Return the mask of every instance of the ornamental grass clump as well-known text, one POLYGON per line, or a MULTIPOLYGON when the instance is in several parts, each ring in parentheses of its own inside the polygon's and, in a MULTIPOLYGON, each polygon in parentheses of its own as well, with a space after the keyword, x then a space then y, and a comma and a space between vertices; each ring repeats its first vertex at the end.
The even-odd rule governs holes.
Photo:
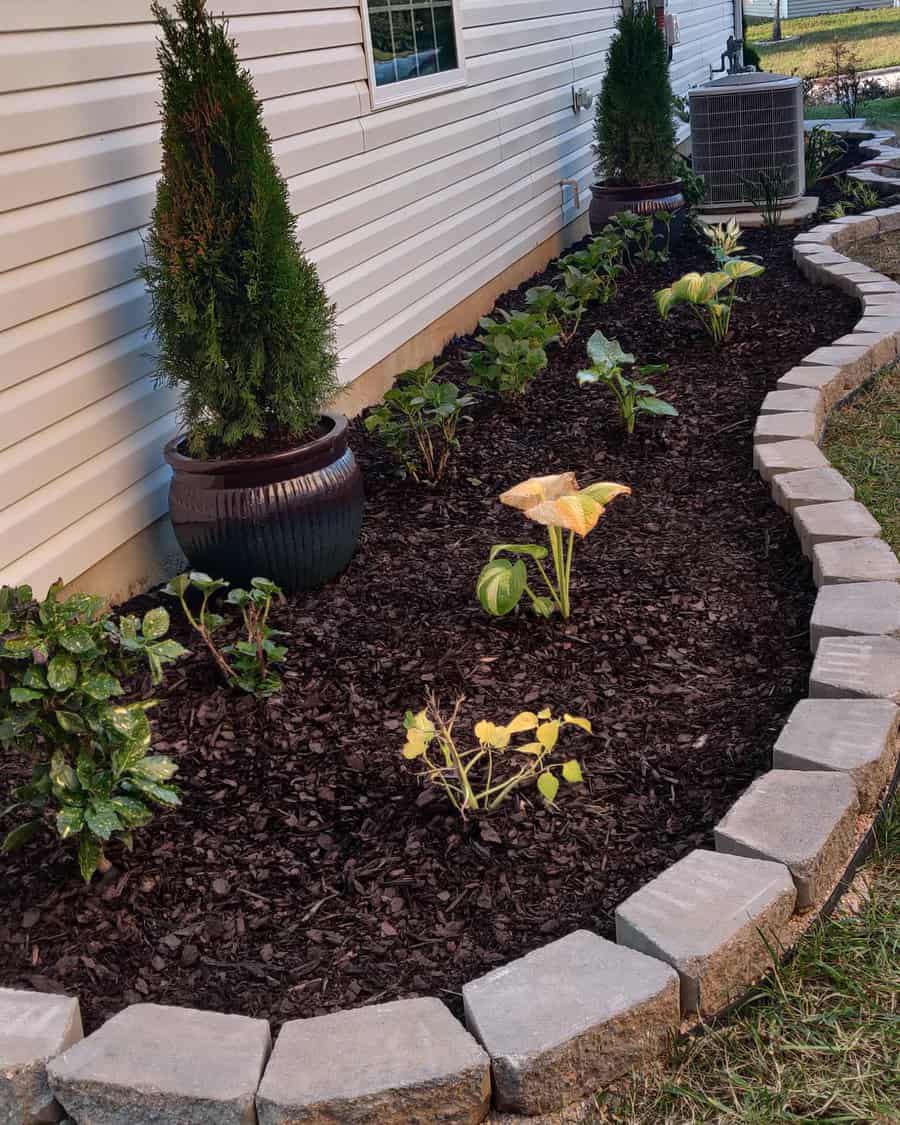
POLYGON ((162 84, 162 169, 142 274, 151 297, 151 319, 159 349, 157 375, 160 382, 179 388, 188 452, 194 456, 236 456, 263 440, 285 446, 299 443, 315 431, 322 407, 337 391, 334 313, 313 267, 300 249, 285 183, 278 171, 248 71, 241 67, 224 23, 213 18, 202 0, 178 0, 173 15, 156 2, 151 9, 162 30, 158 52, 162 84))
POLYGON ((579 489, 574 473, 568 472, 529 479, 500 495, 501 502, 522 512, 528 518, 547 527, 549 548, 537 544, 503 543, 494 546, 476 584, 476 594, 484 610, 492 616, 505 616, 513 610, 525 594, 530 600, 532 609, 538 616, 549 617, 557 610, 565 620, 571 613, 570 592, 575 536, 585 537, 596 525, 610 503, 619 495, 630 495, 631 489, 623 484, 600 482, 579 489), (547 594, 538 594, 529 584, 525 559, 531 559, 547 594), (550 554, 553 576, 543 564, 550 554))
POLYGON ((442 716, 436 696, 430 695, 425 709, 415 714, 407 712, 404 718, 406 741, 402 751, 404 759, 421 763, 423 779, 432 786, 440 787, 461 816, 484 814, 495 810, 517 789, 534 783, 543 798, 552 806, 560 787, 560 779, 572 785, 584 780, 578 759, 551 761, 563 726, 571 725, 592 733, 588 719, 568 714, 556 720, 548 707, 538 712, 522 711, 505 725, 482 719, 474 725, 475 747, 460 749, 454 730, 462 700, 458 700, 449 719, 442 716), (527 736, 527 740, 516 742, 517 735, 527 736))

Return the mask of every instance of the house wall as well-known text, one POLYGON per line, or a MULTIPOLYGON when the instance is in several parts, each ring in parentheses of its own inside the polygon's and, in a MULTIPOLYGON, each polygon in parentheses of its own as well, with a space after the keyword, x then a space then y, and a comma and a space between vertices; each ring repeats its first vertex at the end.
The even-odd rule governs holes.
MULTIPOLYGON (((781 0, 781 19, 805 17, 863 9, 893 8, 896 0, 866 0, 862 3, 857 0, 781 0)), ((775 11, 775 0, 744 0, 744 9, 747 16, 773 18, 775 11)))
MULTIPOLYGON (((160 450, 175 426, 176 396, 153 385, 147 296, 133 272, 143 256, 141 233, 149 218, 160 160, 154 27, 147 0, 33 0, 0 6, 0 520, 0 583, 27 581, 41 590, 60 574, 71 581, 165 515, 168 476, 160 450)), ((569 108, 573 83, 598 91, 617 9, 612 0, 462 0, 467 87, 373 113, 369 103, 360 8, 350 0, 218 0, 255 82, 305 244, 338 308, 341 380, 350 384, 470 298, 536 248, 573 231, 589 200, 592 115, 569 108), (582 186, 580 207, 558 181, 569 176, 582 186)), ((674 1, 683 34, 671 68, 676 89, 704 79, 731 29, 731 3, 674 1)), ((136 578, 125 573, 112 594, 129 589, 136 578)))

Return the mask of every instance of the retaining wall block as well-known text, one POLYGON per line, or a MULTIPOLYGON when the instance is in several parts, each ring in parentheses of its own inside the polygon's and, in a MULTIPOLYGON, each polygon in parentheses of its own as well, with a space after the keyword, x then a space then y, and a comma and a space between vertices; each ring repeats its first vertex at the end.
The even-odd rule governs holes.
POLYGON ((892 775, 897 756, 897 741, 900 730, 900 708, 889 700, 873 699, 806 699, 797 704, 780 734, 773 751, 774 769, 842 772, 848 774, 855 784, 861 811, 869 811, 875 808, 880 794, 892 775))
POLYGON ((772 966, 769 948, 776 950, 783 944, 784 927, 794 912, 796 892, 793 880, 784 864, 704 850, 694 850, 628 898, 615 910, 617 942, 668 962, 679 972, 682 1011, 714 1014, 743 993, 752 981, 772 966))
POLYGON ((850 388, 845 383, 842 369, 834 366, 815 367, 811 366, 795 366, 783 375, 776 384, 777 390, 807 388, 820 391, 824 400, 825 410, 828 411, 850 388))
POLYGON ((760 408, 760 415, 775 415, 783 413, 802 412, 808 412, 815 415, 820 429, 824 420, 825 407, 824 398, 820 390, 809 388, 797 388, 793 389, 777 389, 767 393, 760 408))
POLYGON ((814 441, 807 439, 794 439, 777 442, 755 444, 753 452, 754 467, 763 479, 769 483, 782 473, 830 466, 828 460, 814 441))
POLYGON ((758 415, 754 431, 753 437, 754 445, 796 439, 817 442, 821 428, 821 424, 816 413, 805 411, 787 413, 758 415))
POLYGON ((834 584, 820 587, 810 620, 810 647, 814 654, 822 639, 829 636, 889 636, 900 637, 900 584, 888 581, 834 584))
POLYGON ((58 995, 0 988, 0 1125, 35 1125, 59 1121, 63 1114, 50 1087, 47 1075, 47 1063, 54 1057, 82 1038, 82 1026, 78 999, 58 995))
POLYGON ((643 1061, 662 1053, 679 1024, 679 977, 669 965, 581 930, 564 937, 463 986, 466 1023, 491 1056, 496 1107, 528 1114, 547 1113, 592 1092, 623 1075, 643 1061))
POLYGON ((861 538, 880 538, 881 527, 864 505, 853 499, 835 502, 807 505, 796 508, 793 513, 795 529, 799 537, 803 553, 810 559, 814 545, 820 543, 861 538))
POLYGON ((842 369, 846 385, 853 387, 864 381, 876 368, 874 358, 867 347, 845 345, 838 347, 832 345, 817 348, 802 359, 801 365, 810 366, 836 366, 842 369))
POLYGON ((879 229, 879 233, 888 233, 900 229, 900 208, 896 207, 891 207, 877 210, 869 213, 871 217, 877 217, 879 229))
POLYGON ((722 852, 785 863, 792 875, 797 889, 797 908, 804 911, 821 899, 842 871, 853 850, 858 802, 855 783, 844 773, 782 770, 771 770, 754 781, 714 829, 716 848, 722 852))
POLYGON ((774 502, 790 515, 798 507, 813 503, 836 502, 854 499, 854 489, 836 469, 827 467, 780 474, 774 478, 771 489, 774 502))
POLYGON ((816 587, 847 582, 891 581, 900 583, 900 561, 885 541, 875 538, 859 538, 844 541, 815 544, 812 550, 813 576, 816 587))
POLYGON ((864 636, 860 637, 825 637, 818 645, 810 676, 809 696, 816 698, 883 698, 900 704, 900 639, 884 636, 864 636))
POLYGON ((259 1125, 319 1125, 326 1122, 351 1122, 355 1125, 406 1125, 412 1121, 437 1125, 476 1125, 489 1113, 491 1092, 490 1058, 438 998, 424 998, 395 1001, 286 1023, 280 1033, 257 1095, 259 1125))
POLYGON ((270 1030, 267 1020, 152 1004, 136 1004, 113 1016, 101 1028, 48 1064, 49 1081, 59 1101, 78 1125, 232 1125, 254 1125, 256 1119, 254 1099, 270 1046, 270 1030))
MULTIPOLYGON (((876 369, 894 361, 897 356, 897 337, 893 331, 886 330, 880 331, 876 329, 871 331, 861 330, 858 325, 852 333, 839 338, 835 341, 835 346, 843 346, 847 345, 867 347, 871 354, 876 369)), ((878 318, 863 319, 867 325, 878 318)))

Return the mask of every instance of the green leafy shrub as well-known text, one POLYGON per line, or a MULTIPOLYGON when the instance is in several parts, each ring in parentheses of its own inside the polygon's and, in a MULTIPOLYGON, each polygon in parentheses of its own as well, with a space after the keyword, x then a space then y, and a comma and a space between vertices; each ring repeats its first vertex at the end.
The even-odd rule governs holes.
POLYGON ((805 175, 807 188, 811 188, 847 151, 847 144, 845 140, 821 124, 816 124, 810 132, 805 134, 805 175))
POLYGON ((557 338, 557 324, 533 313, 519 311, 511 313, 500 309, 499 318, 485 317, 480 320, 481 333, 477 338, 480 349, 471 353, 465 362, 471 372, 470 385, 506 398, 523 393, 534 377, 548 365, 546 347, 557 338))
POLYGON ((623 351, 617 341, 608 339, 598 330, 591 337, 587 345, 588 354, 592 362, 590 367, 577 373, 577 380, 583 385, 602 383, 612 392, 627 432, 630 436, 634 431, 637 416, 642 413, 659 416, 678 416, 676 408, 656 395, 655 386, 642 381, 644 377, 667 371, 667 365, 646 365, 635 368, 635 372, 642 378, 634 381, 623 374, 622 366, 635 364, 635 357, 623 351))
POLYGON ((442 479, 453 452, 459 448, 457 430, 460 422, 467 419, 464 411, 475 401, 471 395, 461 393, 454 383, 436 381, 435 377, 442 369, 429 362, 420 367, 401 374, 393 388, 385 394, 382 404, 369 413, 364 423, 368 432, 375 434, 403 465, 411 477, 418 482, 436 484, 442 479))
POLYGON ((700 207, 706 196, 706 186, 703 177, 695 172, 691 164, 681 154, 676 154, 674 165, 674 173, 682 182, 682 193, 688 208, 694 210, 700 207))
POLYGON ((160 681, 163 667, 186 653, 176 641, 166 638, 170 621, 165 609, 152 609, 142 619, 132 616, 113 618, 104 608, 103 599, 77 593, 59 601, 60 582, 37 605, 28 586, 0 589, 0 745, 26 753, 34 763, 30 781, 14 790, 13 802, 0 816, 27 812, 30 818, 7 834, 0 850, 7 853, 48 827, 47 813, 53 813, 59 838, 78 840, 78 863, 85 882, 104 861, 104 846, 115 837, 131 849, 133 831, 152 820, 152 806, 172 807, 180 803, 178 791, 170 782, 178 767, 169 757, 150 754, 151 730, 146 711, 155 704, 151 699, 119 705, 114 701, 125 693, 120 677, 134 671, 139 656, 147 659, 154 684, 160 681))
POLYGON ((609 504, 617 495, 628 495, 632 491, 627 486, 608 482, 599 482, 580 489, 572 472, 528 479, 502 494, 499 501, 523 512, 527 518, 547 527, 549 548, 534 544, 506 543, 492 546, 488 562, 482 570, 476 584, 476 594, 484 611, 495 617, 505 616, 514 609, 524 595, 528 595, 533 611, 540 617, 550 617, 555 609, 567 620, 571 612, 570 592, 575 536, 584 537, 594 528, 609 504), (537 571, 547 594, 537 594, 528 583, 528 575, 524 559, 530 559, 537 571), (552 578, 543 564, 550 554, 554 574, 552 578))
POLYGON ((550 761, 563 726, 572 725, 592 734, 590 721, 581 717, 565 714, 562 719, 554 719, 548 708, 536 713, 528 711, 518 713, 508 724, 499 725, 484 719, 474 725, 475 747, 463 750, 459 748, 454 728, 462 700, 458 701, 449 719, 443 717, 436 699, 432 694, 425 709, 416 714, 408 711, 404 718, 406 741, 401 754, 408 761, 418 761, 422 767, 422 777, 430 785, 440 787, 461 816, 484 814, 497 808, 517 789, 533 783, 548 803, 554 804, 560 785, 560 777, 570 785, 584 781, 578 760, 550 761), (518 734, 527 734, 529 741, 516 744, 515 739, 518 734))
POLYGON ((669 257, 669 239, 673 214, 660 210, 652 216, 635 214, 630 211, 623 211, 614 216, 600 234, 614 241, 620 246, 621 262, 625 268, 634 269, 637 264, 650 264, 667 261, 669 257), (656 225, 663 228, 661 235, 656 225))
POLYGON ((737 285, 740 280, 759 276, 765 269, 759 264, 741 259, 729 259, 720 270, 704 274, 692 272, 685 275, 672 285, 656 292, 655 301, 661 317, 666 320, 672 308, 685 303, 710 336, 714 344, 719 345, 726 339, 730 328, 733 305, 738 300, 737 285))
POLYGON ((240 65, 225 26, 206 10, 204 0, 177 0, 174 15, 155 2, 151 8, 162 29, 158 52, 162 84, 162 168, 147 246, 147 261, 140 271, 150 293, 152 323, 159 346, 158 380, 180 389, 189 452, 196 456, 225 455, 251 439, 299 440, 317 423, 322 405, 337 391, 334 315, 314 268, 299 248, 286 186, 278 171, 249 74, 240 65))
POLYGON ((271 666, 282 663, 287 651, 285 647, 276 643, 273 638, 284 634, 268 625, 268 618, 274 599, 284 600, 279 587, 266 578, 256 577, 251 580, 251 589, 229 588, 229 583, 200 572, 189 572, 177 576, 168 583, 163 592, 178 599, 187 621, 202 639, 225 682, 250 694, 266 697, 281 691, 282 681, 271 666), (215 642, 214 634, 227 623, 225 617, 209 608, 210 598, 223 589, 229 589, 225 602, 240 611, 245 637, 222 648, 215 642), (187 598, 191 589, 200 595, 200 607, 196 615, 191 611, 187 598))
POLYGON ((667 46, 652 9, 642 4, 635 4, 620 13, 607 59, 607 68, 596 110, 594 151, 597 157, 597 178, 609 184, 630 186, 651 185, 672 179, 675 173, 675 131, 672 116, 672 99, 667 46))

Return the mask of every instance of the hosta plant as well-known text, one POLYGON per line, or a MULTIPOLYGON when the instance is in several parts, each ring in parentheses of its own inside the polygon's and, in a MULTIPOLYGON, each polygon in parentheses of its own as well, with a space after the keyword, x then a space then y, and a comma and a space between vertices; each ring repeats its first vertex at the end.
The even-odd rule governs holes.
POLYGON ((438 382, 435 377, 442 369, 429 362, 398 377, 395 386, 385 394, 382 404, 370 412, 365 421, 366 430, 375 434, 403 465, 407 473, 417 482, 436 485, 443 477, 453 452, 460 447, 456 434, 460 422, 466 419, 465 410, 475 401, 471 395, 461 393, 458 387, 450 382, 438 382))
POLYGON ((738 257, 745 248, 740 241, 743 230, 733 217, 728 222, 708 225, 701 224, 700 229, 709 244, 709 251, 717 266, 721 268, 729 261, 738 257))
POLYGON ((731 259, 723 264, 721 270, 703 274, 692 272, 685 275, 672 285, 655 293, 655 301, 661 317, 665 320, 673 308, 680 304, 685 304, 702 325, 716 345, 721 344, 728 335, 734 303, 740 299, 737 294, 738 281, 762 275, 764 266, 742 259, 731 259))
POLYGON ((200 572, 190 572, 174 577, 163 592, 177 598, 188 622, 201 638, 226 684, 261 697, 267 697, 280 691, 282 683, 273 666, 283 663, 287 649, 273 640, 283 632, 268 625, 268 618, 273 602, 284 598, 281 589, 268 579, 259 577, 251 579, 251 589, 229 588, 229 583, 200 572), (226 617, 210 609, 210 599, 220 591, 229 589, 225 603, 239 610, 242 621, 244 637, 230 644, 220 647, 214 634, 226 624, 226 617), (188 599, 191 590, 201 601, 196 613, 192 611, 188 599))
POLYGON ((633 369, 640 378, 634 381, 623 374, 622 366, 635 364, 635 356, 624 352, 617 341, 608 339, 598 330, 590 338, 587 347, 592 366, 577 372, 577 380, 583 385, 602 383, 613 393, 622 420, 628 434, 633 434, 637 417, 641 413, 659 416, 678 416, 676 408, 656 395, 656 387, 642 380, 647 376, 665 372, 668 365, 644 365, 633 369))
POLYGON ((494 545, 476 583, 476 594, 484 610, 492 616, 502 617, 512 612, 523 596, 527 596, 535 613, 547 618, 556 610, 566 619, 571 613, 570 593, 575 535, 583 538, 595 527, 608 505, 616 496, 630 494, 631 488, 618 483, 600 482, 579 489, 574 473, 566 472, 560 474, 531 478, 500 495, 501 503, 522 511, 526 517, 547 527, 549 548, 536 544, 507 543, 494 545), (532 563, 546 593, 537 593, 528 582, 526 559, 532 563), (544 564, 549 555, 552 574, 544 564))
POLYGON ((466 362, 471 372, 470 385, 506 398, 523 393, 533 378, 546 367, 548 360, 546 349, 549 344, 557 339, 557 324, 531 312, 499 310, 499 318, 485 317, 480 320, 481 333, 476 341, 481 347, 470 354, 466 362))
POLYGON ((160 681, 163 667, 186 653, 182 646, 166 637, 170 621, 165 609, 154 609, 142 616, 111 617, 100 598, 76 593, 60 601, 60 582, 37 604, 27 586, 0 589, 0 744, 26 754, 32 762, 31 780, 13 790, 13 801, 0 815, 28 817, 5 836, 0 852, 9 852, 53 824, 60 838, 77 840, 79 868, 86 882, 105 861, 104 848, 114 837, 131 849, 134 831, 151 821, 153 807, 179 805, 179 791, 170 783, 178 767, 169 757, 151 754, 151 730, 146 713, 154 701, 116 702, 125 692, 121 678, 135 670, 140 656, 148 661, 153 682, 160 681))
POLYGON ((484 719, 474 725, 474 745, 463 748, 459 745, 454 729, 462 699, 457 702, 449 719, 442 715, 436 698, 432 695, 426 708, 416 714, 407 711, 404 720, 406 740, 402 753, 406 760, 420 763, 422 776, 428 784, 441 788, 453 806, 463 817, 487 813, 497 808, 516 790, 534 784, 543 798, 550 804, 555 803, 561 780, 573 785, 584 780, 578 759, 552 760, 562 728, 570 724, 591 734, 591 725, 587 719, 567 714, 556 720, 547 708, 538 712, 522 711, 504 726, 484 719))

